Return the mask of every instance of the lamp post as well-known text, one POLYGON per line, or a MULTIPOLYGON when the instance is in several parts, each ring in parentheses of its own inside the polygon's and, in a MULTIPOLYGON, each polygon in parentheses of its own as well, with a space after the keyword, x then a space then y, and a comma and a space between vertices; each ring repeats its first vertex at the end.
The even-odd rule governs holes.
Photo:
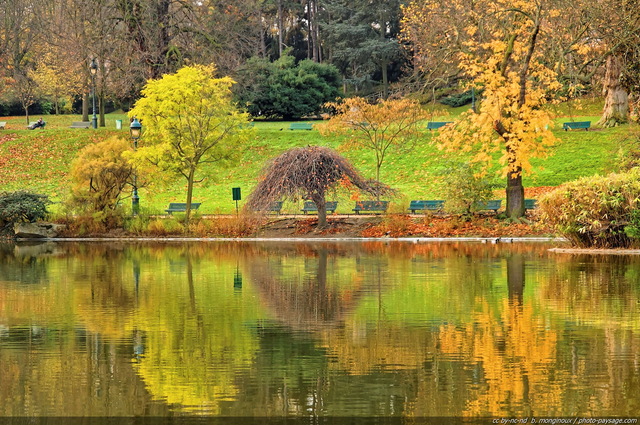
POLYGON ((96 103, 96 86, 95 79, 98 69, 97 63, 95 58, 92 58, 90 66, 90 71, 92 79, 93 96, 92 97, 93 103, 93 107, 92 128, 97 129, 96 103))
MULTIPOLYGON (((134 151, 138 150, 137 149, 138 139, 140 138, 142 130, 142 126, 138 119, 134 117, 130 125, 130 134, 133 140, 134 151)), ((132 211, 133 215, 137 215, 139 211, 139 198, 137 188, 137 176, 134 171, 133 182, 132 207, 132 211)))

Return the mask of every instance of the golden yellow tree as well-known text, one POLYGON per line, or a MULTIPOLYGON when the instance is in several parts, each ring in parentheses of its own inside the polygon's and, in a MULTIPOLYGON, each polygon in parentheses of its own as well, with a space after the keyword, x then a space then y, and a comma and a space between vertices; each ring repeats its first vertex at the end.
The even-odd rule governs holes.
MULTIPOLYGON (((483 92, 478 113, 471 111, 464 113, 458 123, 443 130, 438 138, 439 147, 445 151, 471 153, 473 161, 483 163, 489 168, 497 158, 502 166, 501 172, 506 179, 507 216, 513 218, 523 217, 524 213, 524 190, 522 182, 522 173, 531 170, 530 158, 545 156, 547 148, 557 140, 550 130, 552 124, 551 117, 543 109, 549 98, 549 93, 560 88, 555 71, 547 66, 540 52, 540 39, 546 30, 547 18, 556 11, 545 1, 498 0, 494 1, 480 0, 466 13, 462 8, 460 13, 468 14, 468 26, 451 28, 452 37, 464 40, 458 54, 461 69, 483 92)), ((418 4, 412 3, 415 8, 426 7, 433 0, 426 0, 418 4)))
POLYGON ((384 161, 389 153, 393 151, 400 153, 409 151, 414 146, 420 135, 420 124, 425 118, 424 112, 418 103, 409 99, 403 99, 381 100, 376 103, 371 103, 364 98, 354 97, 339 103, 331 103, 327 106, 334 108, 336 113, 325 125, 320 127, 320 131, 325 134, 341 134, 347 136, 344 148, 362 148, 371 150, 375 153, 376 165, 375 181, 380 181, 380 170, 384 161))
POLYGON ((167 74, 157 80, 149 80, 142 92, 143 97, 137 100, 135 106, 128 114, 132 117, 138 117, 145 126, 144 144, 132 157, 137 164, 149 162, 166 172, 183 177, 187 180, 186 209, 186 219, 190 217, 194 186, 206 178, 216 178, 214 174, 205 174, 201 169, 206 165, 224 167, 229 167, 237 162, 241 149, 253 134, 253 130, 248 126, 249 116, 238 108, 232 98, 231 87, 235 82, 229 77, 215 78, 215 67, 196 65, 182 68, 174 74, 167 74))

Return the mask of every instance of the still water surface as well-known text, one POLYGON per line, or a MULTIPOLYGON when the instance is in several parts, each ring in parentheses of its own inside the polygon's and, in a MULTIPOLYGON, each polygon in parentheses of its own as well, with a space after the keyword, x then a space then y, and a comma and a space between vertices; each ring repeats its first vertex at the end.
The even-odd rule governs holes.
POLYGON ((37 245, 0 245, 0 416, 157 416, 176 415, 239 416, 386 416, 418 417, 447 416, 636 416, 640 409, 640 256, 569 255, 549 252, 547 244, 416 243, 346 243, 212 242, 208 243, 49 243, 37 245))

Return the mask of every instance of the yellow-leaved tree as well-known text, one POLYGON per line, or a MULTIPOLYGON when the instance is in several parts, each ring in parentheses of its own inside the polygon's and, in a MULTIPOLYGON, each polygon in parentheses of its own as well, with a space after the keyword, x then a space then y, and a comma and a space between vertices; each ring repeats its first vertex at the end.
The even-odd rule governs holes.
MULTIPOLYGON (((484 164, 487 170, 497 159, 501 165, 501 172, 507 181, 506 194, 506 212, 509 217, 518 218, 524 216, 524 188, 522 182, 522 173, 531 170, 530 158, 542 157, 556 140, 550 129, 552 122, 550 115, 542 108, 560 87, 554 70, 546 65, 540 46, 542 36, 551 30, 547 26, 547 18, 555 12, 550 1, 498 0, 481 0, 474 3, 474 8, 457 8, 462 13, 467 13, 469 18, 465 27, 452 27, 450 33, 457 40, 464 40, 458 54, 460 68, 482 92, 478 113, 472 111, 464 112, 455 126, 446 126, 437 139, 440 149, 450 152, 465 152, 471 154, 472 161, 484 164)), ((415 11, 428 7, 434 0, 424 0, 410 4, 415 11)))
MULTIPOLYGON (((113 226, 117 217, 116 210, 122 194, 128 186, 132 186, 135 170, 123 154, 131 149, 130 142, 115 135, 105 140, 89 144, 80 151, 72 163, 70 176, 73 183, 71 194, 68 204, 72 211, 93 216, 96 221, 113 226)), ((147 182, 139 181, 139 186, 145 186, 147 182)))
POLYGON ((375 180, 380 182, 380 170, 384 161, 389 153, 393 152, 402 153, 408 152, 415 144, 421 134, 421 124, 425 117, 425 113, 418 103, 409 99, 398 99, 382 100, 372 103, 362 97, 353 97, 337 103, 326 104, 335 110, 335 114, 325 125, 320 127, 320 131, 325 134, 342 134, 347 136, 344 148, 364 148, 374 152, 376 161, 376 169, 375 180))
POLYGON ((244 145, 253 134, 253 130, 248 126, 249 116, 238 109, 232 98, 231 87, 235 82, 229 77, 215 78, 215 66, 185 66, 173 74, 168 74, 157 80, 150 80, 142 91, 143 97, 136 102, 135 106, 129 113, 129 117, 137 117, 143 125, 144 133, 140 141, 140 147, 132 157, 134 161, 148 161, 160 168, 164 172, 169 172, 185 178, 187 182, 186 207, 186 217, 188 221, 190 215, 194 184, 213 177, 210 166, 226 167, 235 164, 244 145), (203 165, 208 165, 206 176, 202 169, 203 165))

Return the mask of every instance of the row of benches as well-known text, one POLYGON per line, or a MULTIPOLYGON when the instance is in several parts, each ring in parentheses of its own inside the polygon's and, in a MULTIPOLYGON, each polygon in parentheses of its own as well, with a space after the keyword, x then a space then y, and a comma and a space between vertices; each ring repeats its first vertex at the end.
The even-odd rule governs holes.
MULTIPOLYGON (((563 129, 566 131, 570 129, 584 129, 588 131, 590 127, 591 121, 583 121, 581 122, 567 122, 563 123, 563 129)), ((291 123, 289 129, 292 130, 312 130, 312 124, 308 123, 291 123)), ((436 130, 449 124, 452 124, 453 122, 448 121, 446 122, 427 122, 427 130, 436 130)))
MULTIPOLYGON (((445 201, 441 200, 415 200, 410 203, 409 209, 412 213, 416 213, 418 211, 432 211, 436 212, 444 210, 445 201)), ((491 200, 478 206, 478 210, 487 210, 497 212, 501 207, 501 200, 491 200)), ((525 210, 531 210, 537 207, 537 199, 525 199, 524 204, 525 210)))
MULTIPOLYGON (((414 214, 418 211, 431 211, 438 212, 443 210, 445 201, 441 200, 414 200, 410 202, 408 210, 414 214)), ((389 201, 356 201, 353 211, 357 214, 361 212, 387 212, 389 201)), ((491 200, 477 207, 481 211, 491 211, 495 213, 501 208, 501 200, 491 200)), ((168 208, 165 211, 169 214, 186 211, 186 203, 170 203, 168 208)), ((312 201, 305 201, 301 211, 305 214, 318 211, 316 204, 312 201)), ((267 211, 279 214, 282 211, 283 201, 276 201, 270 205, 267 211)), ((531 210, 536 208, 538 202, 534 199, 525 199, 525 210, 531 210)), ((326 204, 326 212, 331 213, 335 213, 338 201, 328 201, 326 204)), ((191 209, 196 210, 200 207, 201 203, 191 203, 191 209)))

